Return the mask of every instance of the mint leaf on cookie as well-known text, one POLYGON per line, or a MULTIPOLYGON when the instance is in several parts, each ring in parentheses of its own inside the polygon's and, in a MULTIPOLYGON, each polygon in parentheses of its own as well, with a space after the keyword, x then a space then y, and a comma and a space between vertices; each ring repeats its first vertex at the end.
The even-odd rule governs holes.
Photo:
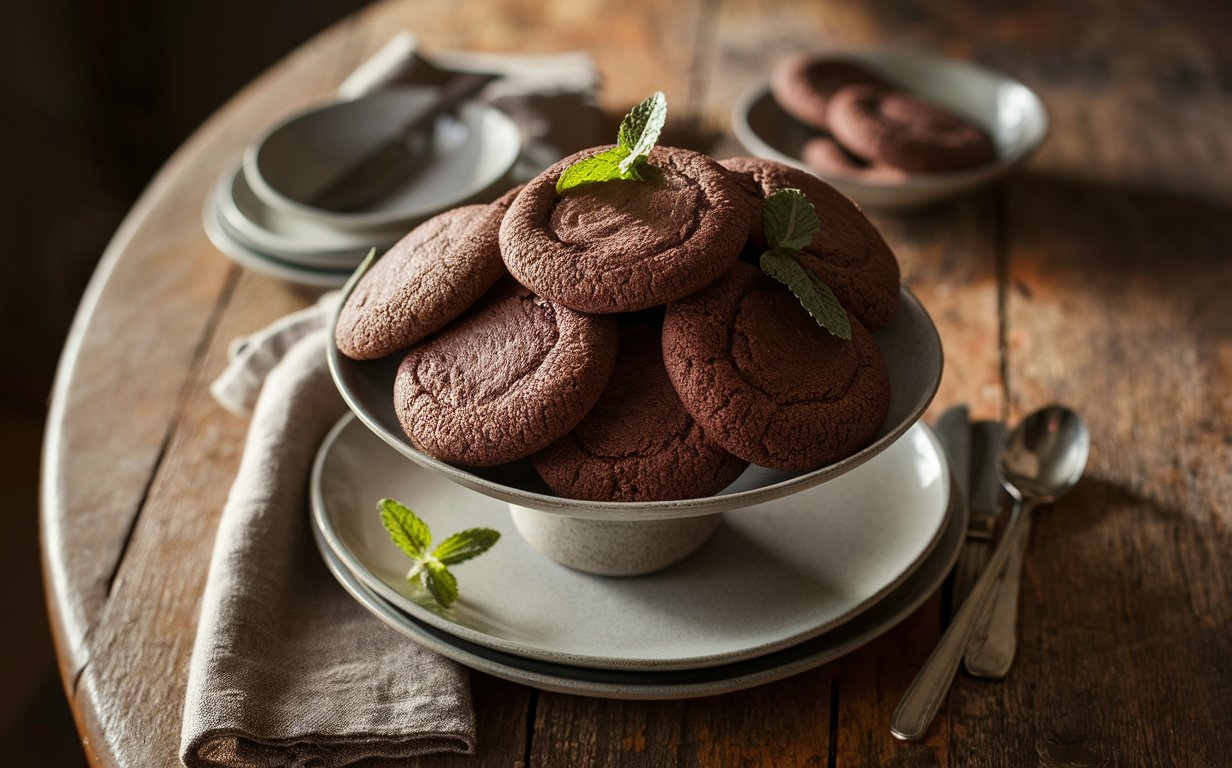
POLYGON ((820 229, 820 222, 815 210, 803 192, 797 189, 782 189, 765 198, 763 202, 763 227, 767 241, 772 248, 761 256, 759 266, 764 273, 788 287, 818 324, 840 339, 851 341, 852 333, 848 316, 832 289, 819 277, 800 262, 796 254, 808 244, 820 229))
POLYGON ((772 249, 785 248, 795 250, 804 248, 820 228, 820 221, 811 203, 801 190, 789 188, 777 191, 763 200, 763 227, 767 241, 772 249))
POLYGON ((662 91, 658 91, 635 107, 622 119, 616 146, 594 156, 577 161, 568 167, 556 182, 556 190, 559 194, 585 184, 617 180, 643 181, 643 172, 647 157, 653 148, 665 123, 667 111, 666 99, 662 91))
POLYGON ((787 249, 774 249, 763 254, 760 259, 760 267, 764 273, 788 287, 818 324, 836 337, 851 341, 852 333, 846 312, 832 290, 822 281, 799 263, 793 252, 787 249))

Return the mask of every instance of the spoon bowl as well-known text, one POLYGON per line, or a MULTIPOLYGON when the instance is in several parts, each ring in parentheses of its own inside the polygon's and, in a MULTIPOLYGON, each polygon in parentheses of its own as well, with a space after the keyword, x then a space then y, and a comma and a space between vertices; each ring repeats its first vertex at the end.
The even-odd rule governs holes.
POLYGON ((1007 490, 1017 501, 1034 504, 1051 503, 1069 491, 1083 474, 1089 454, 1090 440, 1089 432, 1081 417, 1066 407, 1053 405, 1033 412, 1004 437, 997 466, 998 477, 1007 490))

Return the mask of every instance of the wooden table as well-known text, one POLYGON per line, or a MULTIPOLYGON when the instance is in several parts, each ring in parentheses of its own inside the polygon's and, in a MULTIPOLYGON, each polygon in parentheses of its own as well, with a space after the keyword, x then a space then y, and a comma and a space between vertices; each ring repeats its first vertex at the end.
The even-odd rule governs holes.
POLYGON ((175 766, 187 666, 216 522, 239 458, 247 422, 222 412, 206 391, 230 340, 310 301, 300 290, 237 268, 212 248, 200 228, 202 198, 218 172, 262 125, 326 94, 398 29, 414 29, 432 46, 501 51, 591 50, 606 80, 601 105, 614 116, 658 87, 666 91, 683 138, 720 157, 740 153, 726 131, 730 104, 783 54, 822 43, 905 46, 970 58, 1018 76, 1039 90, 1053 116, 1052 136, 1025 169, 999 186, 938 209, 903 217, 874 216, 902 263, 904 277, 935 318, 946 347, 946 376, 932 412, 965 400, 979 417, 1017 416, 1051 400, 1080 408, 1094 433, 1088 476, 1064 502, 1038 516, 1024 576, 1018 661, 1003 684, 960 678, 926 742, 899 744, 888 734, 889 713, 943 628, 954 599, 949 586, 884 638, 834 664, 751 691, 687 702, 627 703, 545 693, 474 674, 481 752, 478 758, 424 759, 424 765, 707 765, 1224 766, 1232 750, 1232 140, 1232 13, 1226 3, 1050 0, 1003 12, 967 7, 800 1, 417 0, 381 3, 312 40, 234 98, 190 139, 154 180, 116 235, 79 310, 55 389, 44 458, 43 542, 48 594, 64 682, 87 752, 98 766, 175 766))

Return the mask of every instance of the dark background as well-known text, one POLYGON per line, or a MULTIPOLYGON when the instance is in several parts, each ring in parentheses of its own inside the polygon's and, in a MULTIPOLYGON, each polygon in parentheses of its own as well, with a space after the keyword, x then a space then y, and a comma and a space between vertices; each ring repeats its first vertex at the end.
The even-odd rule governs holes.
POLYGON ((37 539, 39 453, 47 400, 58 357, 78 302, 98 260, 124 216, 156 170, 185 138, 232 94, 309 37, 365 4, 362 0, 3 0, 0 4, 0 368, 0 539, 3 543, 3 607, 0 611, 0 752, 8 765, 84 766, 85 762, 55 664, 42 589, 37 539))

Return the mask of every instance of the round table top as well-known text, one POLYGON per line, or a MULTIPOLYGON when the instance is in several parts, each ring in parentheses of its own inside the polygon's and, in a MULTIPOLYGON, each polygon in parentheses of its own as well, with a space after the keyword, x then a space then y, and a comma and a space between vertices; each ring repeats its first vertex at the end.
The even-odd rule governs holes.
POLYGON ((952 203, 904 216, 872 215, 901 262, 905 280, 935 319, 946 349, 945 377, 930 415, 965 401, 976 418, 1016 417, 1051 400, 1077 406, 1092 427, 1093 447, 1088 479, 1054 508, 1038 515, 1024 575, 1017 663, 1001 684, 960 678, 925 741, 900 745, 889 734, 890 714, 983 562, 987 545, 969 544, 953 582, 883 638, 835 663, 757 689, 689 702, 623 703, 542 692, 473 674, 482 765, 684 764, 983 765, 996 754, 1007 764, 1214 765, 1232 753, 1225 713, 1232 707, 1232 562, 1232 332, 1225 297, 1232 283, 1231 52, 1216 30, 1229 28, 1227 8, 1213 1, 1164 6, 1044 2, 1004 11, 974 3, 936 11, 825 0, 568 2, 405 2, 381 2, 303 45, 234 98, 198 130, 157 175, 113 238, 81 305, 60 365, 45 442, 42 523, 47 593, 63 679, 88 755, 97 766, 176 766, 188 663, 217 520, 239 461, 248 422, 221 411, 207 392, 232 340, 312 301, 310 292, 241 269, 212 248, 201 228, 202 201, 216 175, 263 125, 330 94, 343 77, 400 29, 415 30, 424 46, 495 51, 590 51, 605 81, 599 103, 613 120, 656 88, 674 105, 667 140, 725 156, 742 153, 727 130, 731 105, 784 55, 819 45, 906 46, 974 60, 1015 75, 1039 91, 1053 118, 1043 150, 1010 179, 952 203))

